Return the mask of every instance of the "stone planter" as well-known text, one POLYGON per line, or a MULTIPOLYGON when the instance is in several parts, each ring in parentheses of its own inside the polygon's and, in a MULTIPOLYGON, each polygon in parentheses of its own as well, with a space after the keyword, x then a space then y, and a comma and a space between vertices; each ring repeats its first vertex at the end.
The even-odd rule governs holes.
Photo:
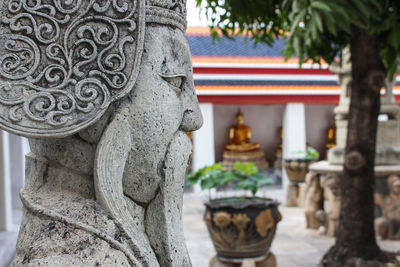
POLYGON ((315 160, 295 159, 285 159, 283 162, 283 166, 285 169, 287 173, 289 180, 293 183, 300 183, 305 182, 305 177, 308 171, 308 166, 313 163, 317 161, 315 160))
POLYGON ((275 234, 277 224, 281 219, 281 215, 278 210, 279 202, 274 200, 262 198, 221 198, 205 203, 206 207, 204 218, 219 259, 229 261, 240 259, 262 257, 268 254, 273 239, 275 234))

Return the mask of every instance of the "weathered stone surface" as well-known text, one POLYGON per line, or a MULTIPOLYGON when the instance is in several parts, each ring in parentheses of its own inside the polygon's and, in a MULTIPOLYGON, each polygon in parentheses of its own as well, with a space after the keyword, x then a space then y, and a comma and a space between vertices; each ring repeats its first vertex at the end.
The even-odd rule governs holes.
POLYGON ((387 183, 389 188, 389 195, 383 195, 375 192, 375 203, 381 208, 383 216, 375 219, 375 226, 376 232, 379 237, 383 239, 395 239, 400 240, 400 177, 396 175, 392 175, 387 179, 387 183))
POLYGON ((331 173, 326 175, 322 179, 322 183, 324 190, 324 198, 326 201, 325 206, 325 210, 321 210, 317 211, 316 216, 321 225, 324 225, 324 233, 332 237, 336 236, 337 229, 339 224, 339 219, 341 204, 341 199, 340 178, 338 174, 331 173))
POLYGON ((0 123, 2 128, 17 134, 29 137, 53 137, 66 136, 75 133, 98 120, 112 102, 128 94, 133 87, 138 73, 143 42, 145 15, 145 4, 143 0, 129 1, 84 1, 80 0, 62 1, 26 1, 2 0, 0 4, 1 17, 0 54, 0 123))
POLYGON ((323 209, 323 190, 321 186, 320 181, 318 174, 311 171, 306 176, 306 185, 305 202, 304 209, 305 207, 306 228, 314 229, 318 229, 321 224, 318 220, 316 214, 317 216, 317 211, 323 209))
POLYGON ((295 207, 299 206, 299 185, 296 183, 290 183, 287 185, 286 194, 286 199, 285 203, 287 207, 295 207))
MULTIPOLYGON (((2 116, 1 127, 30 138, 31 152, 26 158, 26 184, 20 195, 25 209, 19 236, 14 265, 45 266, 95 266, 99 264, 109 266, 191 266, 184 240, 181 216, 184 178, 192 145, 186 133, 198 129, 203 122, 194 89, 190 50, 184 35, 186 24, 185 0, 87 1, 40 1, 36 3, 0 0, 3 18, 2 31, 24 31, 11 23, 19 16, 26 17, 35 9, 39 12, 29 21, 32 33, 26 27, 27 37, 36 40, 39 52, 25 56, 43 55, 41 66, 26 63, 25 69, 17 67, 0 72, 0 84, 10 85, 10 91, 0 91, 0 114, 6 114, 13 106, 23 105, 12 110, 22 119, 15 121, 12 117, 2 116), (21 96, 17 86, 32 88, 18 103, 4 104, 5 98, 21 96), (45 20, 55 24, 46 34, 42 32, 46 27, 45 20), (20 73, 23 77, 16 79, 9 77, 11 72, 20 73), (51 38, 53 29, 55 41, 47 42, 39 38, 51 38), (42 81, 32 81, 48 70, 42 81), (85 98, 87 110, 82 108, 81 98, 85 98), (66 101, 57 89, 65 91, 66 101), (57 53, 64 53, 63 58, 57 53)), ((18 51, 11 48, 15 43, 0 42, 0 59, 9 61, 18 51)), ((23 36, 11 40, 25 40, 23 36)))
POLYGON ((216 256, 211 257, 209 265, 211 267, 277 267, 277 263, 275 255, 271 252, 269 252, 268 256, 253 259, 247 258, 249 259, 244 259, 240 261, 232 262, 226 262, 222 261, 216 256))

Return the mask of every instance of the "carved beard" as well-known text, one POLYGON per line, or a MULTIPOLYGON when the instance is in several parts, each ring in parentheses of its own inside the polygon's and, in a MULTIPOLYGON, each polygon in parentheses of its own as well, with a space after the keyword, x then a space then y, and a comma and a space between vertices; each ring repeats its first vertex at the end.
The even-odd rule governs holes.
POLYGON ((160 185, 160 190, 156 197, 149 205, 147 209, 146 215, 146 230, 151 244, 160 244, 157 246, 153 246, 161 267, 162 266, 191 266, 190 259, 186 247, 183 233, 182 214, 182 207, 184 190, 184 186, 189 159, 192 152, 192 144, 186 132, 178 131, 174 136, 168 147, 164 163, 164 179, 160 185))

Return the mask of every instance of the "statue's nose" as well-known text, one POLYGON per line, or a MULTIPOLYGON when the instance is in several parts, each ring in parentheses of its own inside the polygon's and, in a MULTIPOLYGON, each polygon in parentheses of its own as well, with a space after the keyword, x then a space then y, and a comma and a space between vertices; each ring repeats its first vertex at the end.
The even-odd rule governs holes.
POLYGON ((183 94, 183 99, 184 113, 180 129, 184 131, 194 131, 200 129, 203 123, 203 119, 198 101, 197 96, 195 92, 193 82, 190 84, 190 88, 186 88, 185 92, 183 94))

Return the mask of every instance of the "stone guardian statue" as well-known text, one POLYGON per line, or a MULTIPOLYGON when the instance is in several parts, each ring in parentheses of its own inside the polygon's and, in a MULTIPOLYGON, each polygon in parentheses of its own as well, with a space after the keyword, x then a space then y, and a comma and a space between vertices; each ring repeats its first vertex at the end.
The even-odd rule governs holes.
POLYGON ((306 224, 306 228, 313 229, 318 229, 321 225, 320 221, 318 221, 317 214, 318 211, 323 209, 323 190, 320 183, 320 179, 317 173, 311 171, 307 173, 305 180, 306 180, 305 199, 304 207, 305 211, 306 224))
POLYGON ((0 8, 0 128, 29 138, 32 153, 26 156, 26 184, 20 195, 24 206, 24 210, 14 262, 14 266, 191 266, 184 240, 181 217, 184 180, 192 145, 186 133, 201 128, 202 119, 194 89, 190 50, 184 35, 186 27, 186 0, 1 0, 0 8))
POLYGON ((387 180, 389 191, 389 195, 383 195, 376 192, 374 198, 375 196, 375 204, 381 208, 382 212, 382 216, 375 219, 375 230, 377 234, 380 239, 387 239, 400 240, 400 177, 396 175, 390 175, 387 180))

